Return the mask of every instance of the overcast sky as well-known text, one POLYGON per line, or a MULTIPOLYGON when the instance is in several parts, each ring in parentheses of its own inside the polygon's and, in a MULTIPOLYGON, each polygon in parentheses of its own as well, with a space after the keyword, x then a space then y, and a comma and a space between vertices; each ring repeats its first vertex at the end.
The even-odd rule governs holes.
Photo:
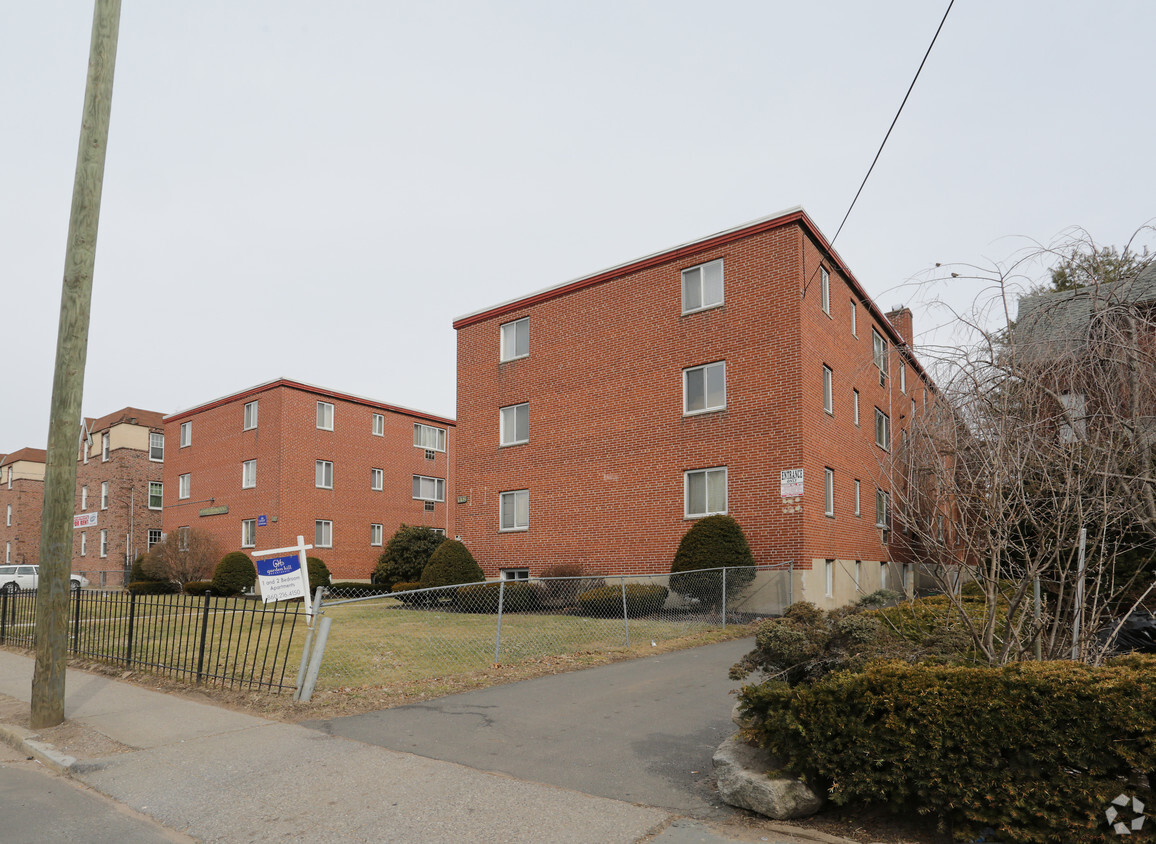
MULTIPOLYGON (((451 417, 456 412, 453 317, 799 204, 833 238, 947 6, 944 2, 600 2, 357 2, 124 0, 94 287, 83 412, 96 417, 128 405, 170 413, 281 375, 451 417)), ((907 280, 924 277, 935 263, 1002 260, 1033 239, 1047 242, 1070 226, 1083 226, 1102 243, 1121 243, 1156 214, 1153 169, 1156 3, 959 0, 836 248, 883 309, 919 298, 907 280)), ((92 17, 92 0, 5 3, 0 14, 0 269, 4 290, 0 453, 46 442, 62 272, 92 17)))

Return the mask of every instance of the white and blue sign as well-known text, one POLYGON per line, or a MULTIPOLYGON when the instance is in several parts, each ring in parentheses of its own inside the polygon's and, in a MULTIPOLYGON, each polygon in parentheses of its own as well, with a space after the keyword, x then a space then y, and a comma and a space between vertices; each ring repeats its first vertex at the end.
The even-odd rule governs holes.
POLYGON ((265 603, 305 596, 305 585, 302 577, 300 557, 296 554, 272 557, 262 559, 258 558, 255 562, 259 579, 262 598, 265 603))
POLYGON ((257 519, 257 526, 262 527, 267 525, 267 515, 259 515, 257 519))

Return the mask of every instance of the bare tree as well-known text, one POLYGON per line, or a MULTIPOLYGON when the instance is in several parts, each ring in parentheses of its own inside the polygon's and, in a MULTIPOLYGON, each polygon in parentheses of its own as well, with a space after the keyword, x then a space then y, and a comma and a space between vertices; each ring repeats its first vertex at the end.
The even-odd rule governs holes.
MULTIPOLYGON (((1084 287, 1018 297, 1021 270, 1038 252, 981 274, 990 295, 975 314, 958 315, 971 340, 939 357, 939 399, 912 420, 900 449, 894 490, 897 543, 949 596, 981 655, 995 665, 1031 656, 1060 657, 1072 654, 1073 632, 1078 626, 1077 656, 1092 662, 1103 658, 1106 641, 1100 633, 1135 606, 1152 598, 1156 551, 1156 264, 1123 252, 1137 272, 1128 278, 1101 280, 1089 273, 1084 287), (961 574, 978 582, 983 598, 981 614, 960 595, 961 574), (1080 532, 1086 532, 1083 572, 1080 568, 1080 532)), ((1053 247, 1057 255, 1101 254, 1103 250, 1077 239, 1053 247)))
POLYGON ((151 548, 142 565, 146 573, 153 577, 171 581, 180 585, 193 581, 210 579, 222 555, 220 548, 215 539, 208 533, 194 529, 182 528, 168 534, 165 539, 151 548))

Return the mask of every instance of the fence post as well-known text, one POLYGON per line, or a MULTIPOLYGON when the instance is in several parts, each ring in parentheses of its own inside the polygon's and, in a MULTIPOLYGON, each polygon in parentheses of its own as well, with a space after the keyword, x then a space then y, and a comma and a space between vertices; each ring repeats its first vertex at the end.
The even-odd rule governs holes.
POLYGON ((74 605, 73 633, 72 652, 75 656, 79 651, 80 623, 80 609, 81 593, 79 589, 74 589, 70 588, 69 593, 74 605))
POLYGON ((722 599, 721 603, 722 613, 722 626, 724 630, 726 627, 727 603, 727 589, 726 585, 727 567, 722 567, 722 599))
POLYGON ((0 645, 4 644, 6 640, 6 633, 8 617, 9 592, 6 588, 0 592, 0 645))
POLYGON ((210 608, 210 602, 211 590, 206 589, 204 595, 204 606, 202 616, 202 623, 197 664, 197 671, 196 682, 200 682, 202 678, 204 658, 206 644, 208 620, 210 608))
POLYGON ((135 621, 135 613, 136 593, 130 590, 129 607, 129 613, 125 662, 126 667, 131 664, 132 656, 135 621))
POLYGON ((328 635, 332 620, 329 616, 322 616, 319 622, 316 640, 302 691, 298 699, 302 702, 308 702, 311 698, 316 685, 320 667, 323 658, 328 635))
POLYGON ((499 600, 497 614, 496 635, 496 639, 494 657, 493 661, 496 666, 499 662, 501 641, 501 633, 503 609, 505 579, 499 582, 499 600))
POLYGON ((629 627, 625 579, 624 575, 621 579, 622 600, 624 619, 625 641, 625 646, 629 648, 630 644, 629 627))
MULTIPOLYGON (((302 693, 316 626, 311 623, 308 626, 302 653, 293 699, 299 700, 302 693)), ((316 590, 313 605, 315 618, 321 612, 323 587, 319 585, 316 590)))

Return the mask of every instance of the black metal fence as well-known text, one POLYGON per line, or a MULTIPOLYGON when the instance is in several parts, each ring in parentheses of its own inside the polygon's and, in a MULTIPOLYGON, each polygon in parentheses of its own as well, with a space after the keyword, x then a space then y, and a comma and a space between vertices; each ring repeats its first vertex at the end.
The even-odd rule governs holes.
MULTIPOLYGON (((266 605, 251 599, 183 595, 147 595, 81 590, 72 592, 69 599, 69 654, 112 664, 131 670, 144 670, 198 683, 209 683, 228 688, 261 689, 279 692, 294 690, 301 649, 300 632, 306 625, 302 603, 282 602, 266 605)), ((29 648, 35 647, 36 591, 0 592, 0 644, 29 648)))

